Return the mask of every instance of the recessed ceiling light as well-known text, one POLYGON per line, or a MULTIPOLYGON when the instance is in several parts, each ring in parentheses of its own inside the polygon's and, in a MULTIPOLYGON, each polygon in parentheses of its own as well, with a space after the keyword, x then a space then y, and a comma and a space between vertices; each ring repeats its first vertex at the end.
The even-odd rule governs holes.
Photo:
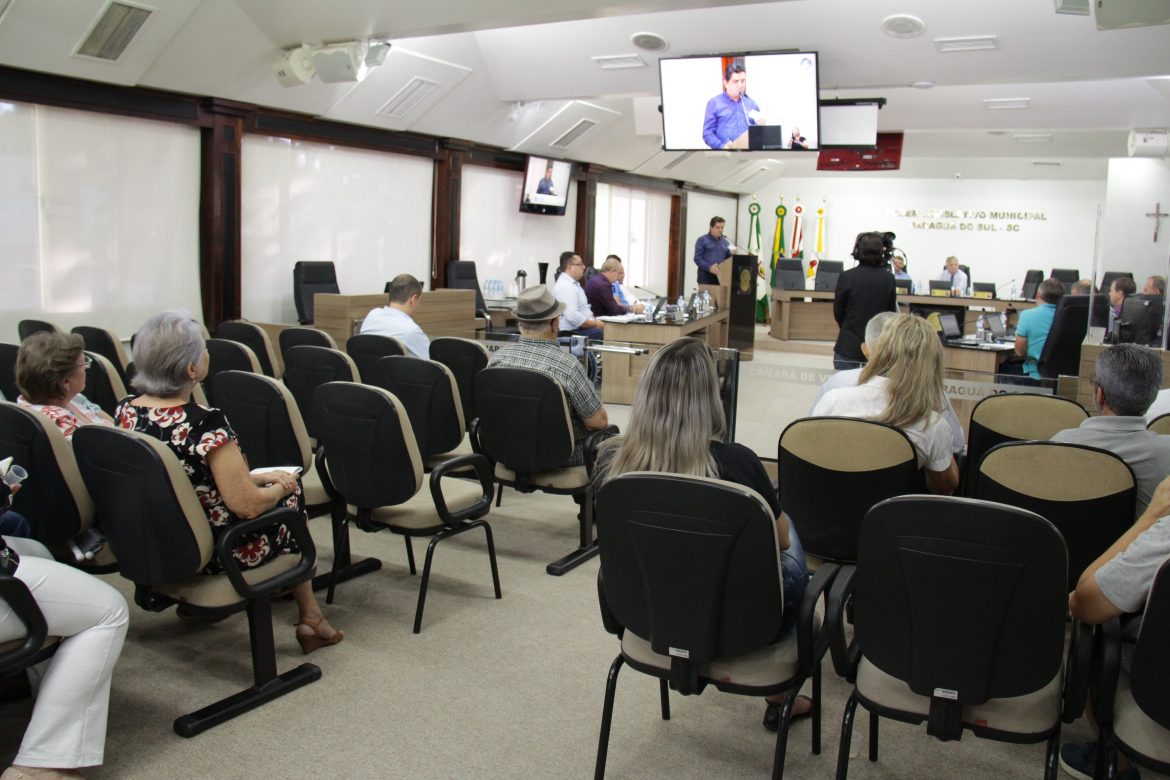
POLYGON ((639 32, 631 35, 630 40, 632 44, 641 49, 646 51, 657 52, 666 50, 669 45, 666 39, 660 35, 650 32, 639 32))
POLYGON ((880 24, 882 31, 888 35, 897 38, 913 38, 922 34, 925 29, 925 24, 920 18, 906 14, 896 14, 884 18, 880 24))
POLYGON ((947 53, 982 50, 992 50, 998 48, 997 36, 993 35, 974 36, 939 38, 933 39, 938 51, 947 53))
POLYGON ((1007 134, 1007 131, 1001 130, 990 130, 986 132, 990 135, 1002 136, 1007 134))
POLYGON ((1017 142, 1022 143, 1050 143, 1052 140, 1052 135, 1049 133, 1015 133, 1012 138, 1017 142))
POLYGON ((1031 160, 1031 165, 1038 167, 1062 167, 1062 161, 1058 160, 1042 160, 1031 160))
POLYGON ((646 63, 638 54, 595 56, 591 58, 601 69, 618 69, 639 68, 646 67, 646 63))
POLYGON ((986 109, 993 110, 1017 110, 1030 109, 1030 98, 1003 98, 999 99, 986 99, 983 101, 986 109))

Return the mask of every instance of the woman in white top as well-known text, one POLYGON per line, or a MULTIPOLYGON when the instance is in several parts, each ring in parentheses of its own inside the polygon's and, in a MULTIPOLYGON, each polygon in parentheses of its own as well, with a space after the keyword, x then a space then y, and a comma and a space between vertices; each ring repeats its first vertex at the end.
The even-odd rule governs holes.
POLYGON ((86 381, 86 370, 92 361, 84 352, 84 342, 80 335, 58 332, 39 332, 25 339, 20 346, 15 367, 15 380, 22 394, 16 399, 18 404, 38 411, 53 420, 68 441, 79 426, 91 424, 114 425, 113 419, 82 394, 86 381))
POLYGON ((898 427, 909 437, 915 447, 919 466, 925 469, 927 484, 932 492, 950 495, 958 485, 959 473, 952 451, 952 436, 941 409, 943 394, 943 353, 937 334, 923 318, 899 313, 889 320, 871 351, 870 362, 862 371, 858 386, 841 388, 827 392, 813 410, 813 416, 845 416, 866 418, 898 427))

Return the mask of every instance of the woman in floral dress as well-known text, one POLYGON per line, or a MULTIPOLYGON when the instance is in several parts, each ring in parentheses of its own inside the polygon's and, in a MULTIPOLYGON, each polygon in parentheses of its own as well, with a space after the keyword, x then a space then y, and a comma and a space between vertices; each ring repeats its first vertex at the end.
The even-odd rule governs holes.
MULTIPOLYGON (((163 441, 178 457, 206 513, 216 542, 231 524, 258 516, 280 504, 303 511, 300 487, 295 477, 280 470, 251 474, 231 426, 221 410, 201 406, 190 400, 194 384, 207 376, 208 354, 200 328, 185 312, 166 312, 152 317, 136 335, 134 356, 137 372, 131 384, 142 394, 121 401, 115 414, 117 426, 137 431, 163 441)), ((295 636, 305 653, 339 642, 343 635, 326 622, 308 580, 292 589, 300 614, 295 636)), ((261 531, 243 535, 232 553, 242 568, 256 568, 282 554, 299 551, 286 525, 278 523, 261 531)), ((214 556, 204 571, 212 574, 223 570, 222 563, 214 556)))

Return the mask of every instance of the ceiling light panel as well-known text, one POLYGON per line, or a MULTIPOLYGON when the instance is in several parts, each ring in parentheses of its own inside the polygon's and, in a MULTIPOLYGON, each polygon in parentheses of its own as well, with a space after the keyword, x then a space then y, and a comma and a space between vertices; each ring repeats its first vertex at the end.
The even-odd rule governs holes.
POLYGON ((991 110, 1022 110, 1031 109, 1030 98, 1002 98, 998 99, 986 99, 983 101, 986 109, 991 110))
POLYGON ((1019 143, 1050 143, 1052 140, 1052 135, 1049 133, 1018 133, 1013 135, 1013 139, 1019 143))
POLYGON ((637 54, 595 56, 591 58, 601 69, 618 69, 641 68, 646 67, 646 62, 637 54))
POLYGON ((973 36, 938 38, 934 39, 935 46, 939 52, 947 53, 998 49, 998 41, 995 35, 973 36))

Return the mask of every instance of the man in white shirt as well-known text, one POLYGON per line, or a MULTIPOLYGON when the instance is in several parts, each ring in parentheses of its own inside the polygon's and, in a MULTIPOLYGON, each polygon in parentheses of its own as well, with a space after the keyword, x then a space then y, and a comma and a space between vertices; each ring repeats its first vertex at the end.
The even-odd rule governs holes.
POLYGON ((949 281, 953 294, 966 295, 969 285, 969 280, 967 274, 960 268, 958 258, 951 256, 946 259, 944 270, 937 278, 940 281, 949 281))
POLYGON ((585 273, 585 265, 580 256, 570 251, 565 251, 560 257, 560 274, 557 278, 554 289, 555 298, 566 305, 560 320, 560 328, 596 340, 602 339, 604 324, 595 317, 580 282, 585 273))
POLYGON ((409 274, 401 274, 391 281, 389 288, 389 305, 370 312, 362 323, 359 333, 389 336, 398 339, 414 357, 429 359, 429 339, 413 318, 420 304, 423 284, 409 274))

